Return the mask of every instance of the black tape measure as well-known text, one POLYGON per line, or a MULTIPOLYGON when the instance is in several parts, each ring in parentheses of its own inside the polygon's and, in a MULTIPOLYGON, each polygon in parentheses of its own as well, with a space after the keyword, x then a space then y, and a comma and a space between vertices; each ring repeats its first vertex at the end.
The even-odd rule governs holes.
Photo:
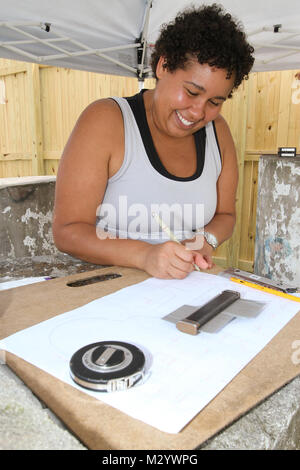
POLYGON ((143 378, 145 373, 145 357, 142 351, 137 347, 129 343, 114 341, 105 341, 87 345, 75 352, 70 361, 70 373, 73 380, 80 386, 96 391, 108 392, 125 390, 133 386, 143 378))

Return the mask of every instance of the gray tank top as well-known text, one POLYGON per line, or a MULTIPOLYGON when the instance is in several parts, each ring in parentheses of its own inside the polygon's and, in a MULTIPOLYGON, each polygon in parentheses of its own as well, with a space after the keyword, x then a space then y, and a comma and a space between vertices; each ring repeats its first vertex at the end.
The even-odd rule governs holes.
MULTIPOLYGON (((157 214, 165 225, 169 227, 179 241, 193 237, 195 229, 201 228, 208 224, 215 214, 217 202, 217 191, 216 184, 221 171, 221 159, 213 121, 205 126, 204 134, 205 138, 202 158, 199 165, 199 154, 196 174, 189 178, 181 178, 170 175, 162 165, 158 156, 155 163, 153 159, 154 148, 144 109, 138 126, 132 107, 126 99, 115 97, 123 116, 125 140, 125 149, 123 162, 119 171, 108 180, 106 191, 102 202, 97 210, 96 230, 99 238, 127 238, 141 240, 151 243, 160 243, 170 239, 169 234, 162 230, 153 214, 157 214), (144 128, 149 140, 142 137, 140 129, 144 135, 144 128)), ((143 108, 143 101, 141 93, 137 98, 143 108)), ((198 155, 199 150, 195 139, 198 155)))

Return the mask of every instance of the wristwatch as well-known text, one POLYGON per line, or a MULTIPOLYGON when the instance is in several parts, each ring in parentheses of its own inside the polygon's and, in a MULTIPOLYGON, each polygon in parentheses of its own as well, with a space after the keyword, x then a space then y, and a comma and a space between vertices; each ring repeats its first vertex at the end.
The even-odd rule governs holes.
POLYGON ((198 234, 202 234, 209 245, 211 245, 213 249, 216 249, 219 245, 217 238, 213 234, 202 229, 196 229, 196 233, 198 234))

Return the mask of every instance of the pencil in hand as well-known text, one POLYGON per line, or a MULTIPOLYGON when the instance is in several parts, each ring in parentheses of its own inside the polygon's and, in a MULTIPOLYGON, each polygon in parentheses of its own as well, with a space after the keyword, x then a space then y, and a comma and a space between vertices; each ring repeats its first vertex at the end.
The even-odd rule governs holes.
MULTIPOLYGON (((154 212, 152 212, 152 217, 156 220, 160 227, 168 236, 171 240, 179 244, 181 244, 181 242, 176 238, 174 234, 167 225, 166 225, 158 214, 154 212)), ((199 267, 194 263, 193 262, 194 269, 198 271, 199 272, 201 271, 199 267)))

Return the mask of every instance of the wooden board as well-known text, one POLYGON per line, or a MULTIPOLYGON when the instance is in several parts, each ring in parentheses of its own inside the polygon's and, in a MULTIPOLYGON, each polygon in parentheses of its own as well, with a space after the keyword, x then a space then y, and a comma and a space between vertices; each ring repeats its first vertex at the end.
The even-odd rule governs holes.
MULTIPOLYGON (((300 365, 295 365, 292 360, 292 343, 300 338, 300 312, 288 324, 183 430, 177 434, 167 434, 128 416, 104 403, 64 383, 12 354, 6 354, 6 362, 40 399, 46 403, 85 444, 89 449, 118 449, 122 450, 149 449, 179 450, 194 449, 237 419, 274 392, 300 374, 300 365)), ((147 274, 134 269, 111 267, 65 277, 0 292, 0 304, 2 309, 0 315, 1 326, 0 339, 52 317, 81 306, 91 301, 125 287, 147 279, 147 274), (67 287, 69 282, 107 273, 119 273, 123 277, 80 287, 67 287)), ((210 272, 215 274, 220 270, 216 268, 210 272)))

